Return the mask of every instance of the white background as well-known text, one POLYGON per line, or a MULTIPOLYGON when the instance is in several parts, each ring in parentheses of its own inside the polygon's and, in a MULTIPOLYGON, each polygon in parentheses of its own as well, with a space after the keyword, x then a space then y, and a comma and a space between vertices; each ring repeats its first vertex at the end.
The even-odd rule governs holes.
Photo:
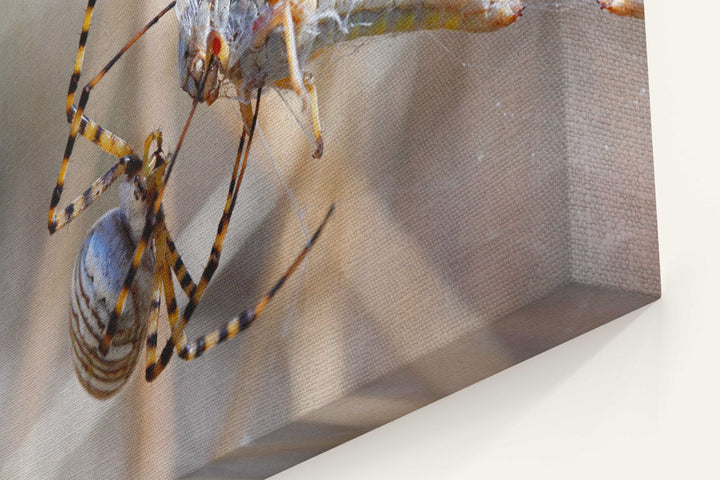
POLYGON ((720 156, 718 150, 720 98, 718 73, 720 2, 709 0, 646 0, 646 18, 663 297, 659 301, 317 457, 277 476, 284 479, 327 478, 424 478, 720 478, 717 456, 720 427, 720 313, 718 272, 720 268, 720 156))

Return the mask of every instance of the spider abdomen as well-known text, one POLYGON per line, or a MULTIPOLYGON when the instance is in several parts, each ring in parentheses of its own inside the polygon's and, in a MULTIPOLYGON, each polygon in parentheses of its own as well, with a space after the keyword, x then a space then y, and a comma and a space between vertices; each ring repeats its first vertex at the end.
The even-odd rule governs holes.
POLYGON ((149 248, 140 264, 107 354, 103 356, 97 350, 120 292, 136 246, 131 237, 129 225, 124 211, 118 208, 108 212, 95 223, 85 239, 75 263, 71 284, 70 327, 73 350, 73 361, 79 381, 89 393, 98 398, 107 398, 121 388, 133 371, 145 335, 152 296, 153 256, 149 248))

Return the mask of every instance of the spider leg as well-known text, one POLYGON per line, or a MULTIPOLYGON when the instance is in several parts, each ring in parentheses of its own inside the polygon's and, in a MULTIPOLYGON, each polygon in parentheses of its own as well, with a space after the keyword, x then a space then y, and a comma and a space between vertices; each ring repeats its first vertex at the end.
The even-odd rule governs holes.
MULTIPOLYGON (((79 83, 86 45, 90 27, 92 14, 93 13, 96 0, 88 0, 83 22, 76 59, 70 81, 66 102, 66 113, 69 123, 75 114, 74 107, 74 96, 79 83)), ((150 21, 116 56, 111 63, 106 69, 110 68, 111 64, 115 62, 126 50, 176 4, 176 0, 172 2, 150 21)))
POLYGON ((84 87, 77 108, 73 103, 80 76, 92 14, 96 0, 88 0, 75 64, 68 91, 66 102, 66 114, 71 126, 55 188, 52 195, 48 216, 48 226, 50 233, 54 233, 59 227, 57 223, 56 208, 60 200, 64 184, 70 157, 78 134, 80 133, 104 150, 119 158, 134 154, 128 143, 109 132, 85 116, 84 111, 92 89, 123 54, 131 46, 168 11, 176 4, 172 2, 148 23, 139 33, 124 46, 102 70, 84 87))
POLYGON ((167 247, 166 253, 168 264, 172 266, 174 273, 187 297, 190 298, 196 287, 196 285, 192 279, 181 257, 177 251, 177 249, 165 225, 164 227, 167 247))
POLYGON ((146 367, 146 381, 152 381, 161 373, 170 361, 173 349, 177 346, 184 333, 184 329, 196 307, 199 303, 218 265, 227 228, 234 209, 240 184, 243 178, 256 125, 261 92, 259 88, 254 115, 248 132, 244 126, 239 146, 223 213, 219 222, 216 237, 212 247, 210 255, 199 282, 192 290, 189 296, 189 302, 184 309, 182 318, 172 329, 171 336, 166 343, 160 355, 160 361, 146 367), (247 148, 244 148, 246 132, 248 136, 247 148))
POLYGON ((306 245, 290 266, 262 299, 253 308, 245 310, 238 316, 233 318, 222 327, 216 330, 198 338, 190 344, 186 344, 178 354, 183 359, 189 361, 200 357, 204 352, 233 337, 251 325, 300 264, 315 243, 334 210, 334 203, 328 211, 322 222, 306 245))
POLYGON ((74 103, 74 95, 79 82, 84 56, 93 11, 96 0, 88 0, 88 3, 84 17, 78 49, 73 71, 70 81, 66 103, 66 115, 69 122, 73 117, 75 112, 73 111, 74 103))
POLYGON ((157 334, 158 330, 158 322, 161 304, 161 299, 164 281, 164 269, 168 268, 164 261, 164 244, 158 241, 155 245, 155 255, 156 255, 154 268, 152 292, 153 296, 151 301, 147 327, 146 344, 146 363, 154 362, 156 357, 157 334))
MULTIPOLYGON (((169 324, 172 331, 176 324, 179 316, 175 292, 169 267, 167 263, 167 258, 163 259, 164 264, 163 273, 163 283, 165 292, 166 308, 167 308, 169 324)), ((179 354, 182 345, 183 346, 187 344, 187 340, 185 334, 183 333, 179 341, 177 349, 179 354)), ((153 357, 153 363, 156 361, 153 357)), ((152 363, 148 362, 148 366, 152 363)))
POLYGON ((137 157, 133 155, 124 156, 108 170, 105 174, 94 181, 92 185, 65 207, 58 212, 51 207, 48 225, 51 233, 53 233, 68 223, 77 216, 95 200, 99 196, 121 175, 125 172, 129 175, 136 173, 140 169, 141 161, 137 157))
MULTIPOLYGON (((155 245, 156 249, 156 261, 153 291, 154 295, 151 306, 153 310, 148 320, 148 331, 146 339, 146 366, 156 363, 157 354, 158 322, 161 299, 161 289, 164 293, 165 301, 169 322, 171 330, 177 322, 178 314, 176 297, 168 262, 168 240, 169 234, 163 220, 158 227, 158 232, 155 245)), ((179 354, 181 348, 187 344, 187 337, 183 334, 179 341, 177 349, 179 354)))
MULTIPOLYGON (((193 116, 197 105, 195 100, 173 155, 168 165, 165 175, 158 189, 153 188, 148 203, 150 207, 147 212, 144 228, 135 249, 130 267, 126 275, 114 308, 107 323, 103 337, 98 348, 99 353, 104 356, 108 351, 117 327, 118 320, 122 312, 139 265, 146 249, 155 236, 159 225, 163 223, 161 211, 162 203, 162 198, 176 159, 181 147, 193 116)), ((147 149, 150 142, 146 142, 147 149)))
POLYGON ((117 301, 106 326, 103 338, 98 348, 101 355, 106 355, 109 349, 111 341, 117 327, 117 323, 126 301, 140 263, 147 247, 151 242, 154 236, 156 230, 158 219, 158 214, 161 204, 161 197, 164 192, 164 188, 159 192, 155 193, 151 198, 152 207, 148 212, 142 235, 135 249, 130 267, 126 275, 117 301))

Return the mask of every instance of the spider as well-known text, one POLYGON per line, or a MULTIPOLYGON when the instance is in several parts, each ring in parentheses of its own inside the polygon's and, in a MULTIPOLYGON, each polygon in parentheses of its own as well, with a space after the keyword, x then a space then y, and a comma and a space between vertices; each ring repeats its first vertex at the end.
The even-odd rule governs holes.
MULTIPOLYGON (((315 7, 305 2, 299 4, 286 0, 266 2, 185 0, 176 5, 179 22, 179 72, 183 86, 193 99, 193 106, 178 147, 169 163, 168 174, 198 102, 213 103, 218 97, 221 86, 231 82, 239 92, 241 112, 245 126, 236 164, 239 160, 245 134, 254 128, 259 106, 253 111, 249 103, 252 92, 269 83, 279 88, 291 89, 304 99, 310 97, 316 141, 315 157, 321 155, 323 145, 315 92, 311 77, 303 76, 302 84, 297 78, 306 60, 328 45, 360 36, 433 28, 460 29, 471 31, 491 31, 513 23, 522 10, 522 2, 515 0, 495 3, 483 10, 480 3, 464 0, 458 5, 442 0, 435 4, 409 2, 394 8, 387 5, 373 9, 370 3, 344 4, 332 2, 330 10, 315 11, 315 7), (346 9, 340 13, 329 11, 336 7, 346 9)), ((130 177, 137 172, 139 161, 127 143, 86 117, 84 113, 91 91, 121 56, 150 28, 177 3, 171 2, 116 54, 110 62, 84 87, 77 108, 74 102, 95 0, 88 0, 75 66, 67 96, 66 111, 71 129, 49 212, 48 223, 51 234, 68 222, 124 172, 130 177), (79 133, 120 160, 84 194, 60 212, 56 211, 62 191, 66 170, 75 140, 79 133)), ((160 185, 148 189, 156 198, 146 203, 145 227, 135 249, 130 269, 96 348, 101 357, 107 355, 135 274, 140 268, 143 252, 151 240, 156 244, 163 231, 167 232, 162 216, 161 199, 167 175, 160 185)), ((185 343, 182 333, 217 267, 225 230, 234 205, 232 185, 236 178, 234 172, 231 187, 213 248, 199 284, 183 290, 190 299, 181 319, 177 321, 158 361, 147 362, 146 377, 151 382, 170 361, 173 349, 185 343)), ((213 334, 191 347, 180 347, 181 357, 190 359, 216 343, 213 334)), ((145 167, 146 173, 138 177, 147 183, 156 168, 145 167)), ((142 216, 125 214, 124 223, 142 221, 142 216)), ((215 332, 219 341, 225 340, 223 332, 215 332)), ((154 255, 160 259, 161 271, 163 254, 161 250, 154 255)), ((323 223, 308 245, 312 244, 322 228, 323 223)), ((157 160, 161 155, 155 153, 153 162, 160 164, 157 160)), ((176 276, 185 278, 181 272, 175 270, 176 276)), ((154 344, 148 355, 154 356, 154 344)), ((334 210, 331 206, 325 221, 334 210)))
MULTIPOLYGON (((252 308, 246 310, 219 329, 188 342, 184 330, 192 312, 199 302, 219 259, 222 243, 235 203, 247 161, 247 148, 244 156, 241 142, 230 183, 227 202, 218 226, 218 233, 210 257, 199 284, 195 283, 188 272, 165 224, 161 198, 175 159, 173 154, 168 161, 162 152, 162 133, 156 130, 146 138, 142 161, 135 156, 123 157, 118 164, 126 163, 126 177, 121 184, 121 206, 106 213, 91 228, 76 259, 71 287, 70 324, 76 374, 80 382, 90 394, 98 398, 106 398, 117 392, 131 375, 144 339, 146 346, 146 380, 151 381, 160 374, 169 361, 173 348, 182 359, 192 360, 250 326, 302 261, 316 241, 334 209, 330 207, 323 221, 291 265, 263 298, 252 308), (158 359, 157 353, 158 321, 163 293, 171 332, 170 349, 164 349, 158 359), (173 273, 190 301, 180 319, 172 277, 173 273), (110 342, 103 353, 103 343, 109 336, 110 342), (150 153, 153 142, 157 145, 156 151, 150 153)), ((73 203, 80 210, 86 207, 117 178, 115 166, 73 203)))
POLYGON ((74 106, 74 96, 78 83, 94 0, 89 1, 66 105, 67 120, 72 124, 56 186, 54 190, 48 214, 48 227, 51 234, 66 225, 86 208, 124 173, 126 178, 121 189, 121 208, 112 210, 98 220, 87 236, 75 265, 72 287, 70 318, 76 371, 81 383, 94 397, 105 398, 117 392, 132 372, 142 343, 141 338, 148 328, 146 380, 153 381, 168 364, 174 348, 182 359, 192 360, 208 349, 232 337, 252 323, 307 254, 334 210, 332 205, 323 222, 290 267, 264 298, 252 309, 247 310, 220 329, 188 343, 184 334, 184 330, 217 268, 226 231, 232 214, 247 161, 257 119, 260 98, 259 91, 251 125, 243 129, 226 201, 209 258, 199 283, 195 284, 188 273, 165 225, 161 199, 197 105, 194 101, 174 154, 167 158, 161 153, 162 135, 158 130, 147 137, 142 161, 123 139, 105 129, 82 113, 90 92, 126 50, 174 4, 170 5, 135 37, 83 88, 79 106, 74 106), (69 159, 78 133, 119 159, 112 167, 66 207, 57 209, 62 192, 69 159), (157 318, 163 289, 172 332, 158 359, 157 354, 157 318), (189 300, 179 321, 170 266, 189 300), (153 142, 158 148, 150 155, 153 142))

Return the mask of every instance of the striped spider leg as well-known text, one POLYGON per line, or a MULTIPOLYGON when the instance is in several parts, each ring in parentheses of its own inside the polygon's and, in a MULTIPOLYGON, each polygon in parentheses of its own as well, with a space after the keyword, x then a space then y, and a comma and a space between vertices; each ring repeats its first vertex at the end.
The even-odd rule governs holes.
MULTIPOLYGON (((122 386, 132 371, 139 348, 135 343, 144 334, 144 327, 138 327, 132 319, 148 308, 144 291, 150 291, 147 284, 148 273, 152 274, 154 258, 145 254, 148 246, 152 247, 157 237, 164 241, 158 266, 163 266, 166 258, 172 258, 177 277, 183 286, 191 282, 169 234, 165 226, 162 205, 162 196, 174 163, 175 155, 167 163, 161 154, 162 134, 154 132, 146 139, 143 160, 133 154, 122 158, 104 175, 95 181, 91 187, 62 211, 70 213, 64 225, 86 208, 124 172, 127 180, 121 183, 121 208, 112 210, 97 221, 86 238, 76 263, 73 277, 70 315, 76 371, 81 382, 92 395, 102 398, 109 396, 122 386), (107 337, 117 342, 111 352, 109 341, 105 350, 102 341, 107 337), (148 154, 153 141, 158 146, 154 154, 148 154), (132 297, 127 312, 123 310, 128 297, 132 297), (128 270, 117 268, 130 263, 128 270), (166 243, 168 248, 167 256, 164 250, 166 243), (137 283, 134 277, 140 273, 137 283)), ((180 149, 195 109, 195 102, 176 148, 176 154, 180 149)))
MULTIPOLYGON (((164 224, 161 200, 166 183, 198 102, 194 103, 177 147, 162 181, 161 171, 165 171, 165 162, 158 162, 156 167, 150 168, 148 161, 141 162, 126 142, 98 125, 83 114, 91 90, 123 54, 133 44, 173 6, 173 1, 146 25, 134 38, 123 47, 93 80, 84 87, 78 108, 74 104, 74 94, 78 84, 91 17, 95 1, 89 0, 73 74, 71 78, 66 107, 72 125, 56 187, 54 191, 48 217, 49 231, 53 233, 73 219, 124 173, 130 178, 134 178, 133 208, 141 213, 115 212, 94 229, 85 242, 101 245, 110 241, 91 242, 92 238, 101 238, 102 228, 116 230, 115 224, 128 226, 135 234, 130 243, 134 248, 129 267, 119 291, 114 283, 110 298, 117 298, 101 330, 81 335, 80 338, 93 337, 85 349, 87 362, 76 362, 87 376, 80 380, 87 387, 93 386, 88 381, 106 357, 112 362, 111 348, 116 338, 124 340, 127 335, 118 337, 116 333, 125 323, 125 305, 132 292, 138 290, 134 285, 136 275, 147 277, 148 267, 143 263, 144 253, 148 245, 156 245, 157 275, 153 274, 152 288, 139 291, 154 291, 151 312, 149 316, 150 332, 148 342, 148 379, 155 378, 169 361, 173 349, 163 351, 160 363, 156 363, 157 321, 161 283, 165 292, 172 332, 172 342, 187 360, 195 358, 205 350, 233 336, 252 322, 304 257, 320 233, 320 228, 287 272, 271 291, 255 308, 227 324, 225 328, 201 338, 191 345, 187 344, 183 331, 217 267, 224 237, 232 211, 243 171, 238 173, 238 166, 248 126, 244 128, 226 203, 211 254, 200 283, 195 285, 184 267, 164 224), (87 191, 58 213, 55 208, 59 202, 69 158, 78 133, 118 158, 118 162, 104 175, 96 180, 87 191), (181 327, 175 328, 177 314, 171 278, 167 265, 171 265, 190 302, 184 312, 181 327)), ((94 395, 109 396, 119 389, 131 372, 125 360, 126 368, 119 368, 119 363, 110 363, 117 382, 107 393, 101 394, 98 388, 94 395)), ((103 252, 109 248, 101 248, 101 252, 92 254, 102 263, 112 265, 128 264, 128 259, 113 257, 111 262, 103 252)), ((257 118, 248 104, 243 107, 244 118, 252 118, 252 131, 257 118)), ((121 357, 130 356, 133 366, 138 349, 131 347, 129 352, 124 352, 121 357)), ((104 282, 115 277, 104 272, 99 278, 104 282)), ((118 252, 129 251, 130 246, 117 246, 118 252)), ((249 141, 243 164, 244 170, 250 145, 249 141)), ((85 246, 80 257, 85 258, 89 251, 85 246)), ((101 304, 104 309, 108 301, 103 295, 101 304)), ((138 305, 134 300, 131 307, 136 313, 138 305)), ((140 312, 142 317, 146 316, 144 307, 140 312)), ((77 288, 82 288, 80 281, 76 280, 77 288)), ((137 316, 128 311, 130 318, 137 316)), ((147 142, 145 159, 149 147, 147 142)))
MULTIPOLYGON (((118 267, 131 263, 144 227, 149 199, 162 180, 166 164, 161 148, 162 136, 160 132, 154 132, 147 137, 142 163, 134 157, 132 163, 141 163, 120 184, 122 206, 106 213, 91 228, 76 260, 71 283, 70 328, 73 350, 73 361, 78 379, 88 392, 98 398, 106 398, 118 391, 133 371, 145 332, 146 326, 150 324, 150 331, 156 330, 160 304, 160 290, 164 285, 167 293, 172 291, 171 279, 166 270, 168 265, 173 265, 177 277, 181 279, 181 285, 188 285, 192 283, 165 225, 163 208, 158 209, 155 231, 150 240, 151 249, 142 256, 127 294, 128 306, 118 319, 119 327, 113 339, 114 345, 107 355, 98 355, 98 346, 111 316, 126 279, 126 270, 118 267), (157 150, 149 156, 150 147, 155 141, 157 150), (149 294, 152 289, 152 302, 149 294)), ((171 324, 176 318, 168 301, 168 316, 171 324)), ((98 180, 110 184, 111 178, 104 177, 98 180)))
MULTIPOLYGON (((145 188, 149 201, 146 215, 121 215, 116 212, 97 227, 112 225, 114 217, 120 225, 127 224, 121 219, 126 218, 133 224, 133 230, 141 229, 142 235, 134 240, 136 244, 131 264, 115 302, 112 312, 104 325, 102 342, 96 347, 101 357, 107 355, 121 314, 145 250, 152 237, 156 223, 162 224, 161 199, 172 165, 167 170, 167 176, 162 179, 165 168, 165 161, 156 167, 150 168, 155 162, 148 159, 148 150, 154 138, 159 146, 161 139, 160 133, 151 135, 147 140, 144 161, 140 160, 126 141, 105 129, 87 117, 83 113, 91 91, 123 54, 151 27, 174 6, 174 1, 166 7, 115 55, 112 59, 83 89, 78 107, 74 105, 74 97, 78 84, 95 0, 88 0, 73 73, 70 80, 66 106, 67 119, 72 124, 56 185, 54 189, 48 214, 48 227, 51 234, 64 226, 83 211, 117 179, 125 172, 128 179, 136 178, 135 185, 141 185, 136 179, 155 184, 153 189, 145 188), (60 211, 56 210, 61 197, 70 157, 78 132, 105 151, 117 157, 118 161, 103 175, 94 181, 90 188, 60 211)), ((174 159, 178 154, 196 107, 194 103, 177 146, 174 159)), ((152 159, 160 158, 155 154, 152 159)), ((113 265, 118 262, 109 262, 113 265)))
POLYGON ((120 159, 104 176, 98 179, 88 191, 95 197, 103 193, 106 188, 126 170, 132 175, 139 164, 138 158, 126 141, 102 127, 83 114, 91 91, 123 54, 150 28, 175 5, 174 0, 156 16, 112 58, 110 62, 83 88, 78 106, 74 105, 75 93, 80 79, 81 71, 95 0, 88 0, 81 33, 75 65, 70 81, 66 103, 66 115, 71 127, 56 184, 52 196, 48 214, 48 228, 51 234, 61 228, 82 210, 75 202, 59 212, 56 210, 61 198, 70 157, 78 134, 82 135, 103 150, 120 159))
MULTIPOLYGON (((146 139, 144 156, 137 173, 121 183, 121 207, 110 211, 98 220, 87 236, 76 262, 72 280, 70 317, 75 369, 81 384, 96 398, 106 398, 119 391, 132 373, 146 333, 146 379, 151 382, 167 365, 174 349, 184 360, 191 360, 250 326, 304 258, 319 236, 332 211, 332 207, 319 227, 292 264, 264 297, 253 307, 227 322, 225 326, 188 344, 184 329, 210 280, 220 258, 223 240, 230 220, 246 165, 250 144, 244 149, 244 134, 241 139, 224 210, 219 223, 215 242, 200 283, 196 285, 187 270, 165 224, 161 198, 176 156, 167 161, 161 154, 161 134, 155 131, 146 139), (159 363, 157 358, 158 321, 163 293, 172 335, 168 342, 170 349, 163 349, 159 363), (178 307, 172 277, 173 273, 189 301, 183 313, 182 322, 178 322, 178 307), (148 155, 153 141, 159 146, 154 154, 148 155), (107 350, 103 351, 103 342, 107 342, 107 350)), ((251 140, 257 118, 255 114, 250 134, 251 140)))
POLYGON ((163 371, 172 357, 173 349, 177 350, 180 357, 186 360, 192 360, 200 356, 209 349, 233 337, 239 332, 249 327, 257 318, 305 257, 318 238, 334 210, 334 204, 330 207, 323 220, 303 249, 290 266, 264 297, 252 308, 244 311, 238 316, 229 321, 224 327, 196 339, 191 345, 184 340, 184 331, 200 301, 219 263, 224 238, 237 199, 238 189, 244 173, 257 121, 261 89, 258 89, 256 105, 248 131, 244 127, 224 210, 219 223, 215 240, 199 283, 186 290, 189 300, 183 311, 182 318, 177 322, 171 321, 171 336, 167 341, 158 360, 153 353, 149 358, 145 373, 147 381, 152 381, 163 371), (248 142, 238 177, 238 170, 246 130, 248 134, 248 142))

